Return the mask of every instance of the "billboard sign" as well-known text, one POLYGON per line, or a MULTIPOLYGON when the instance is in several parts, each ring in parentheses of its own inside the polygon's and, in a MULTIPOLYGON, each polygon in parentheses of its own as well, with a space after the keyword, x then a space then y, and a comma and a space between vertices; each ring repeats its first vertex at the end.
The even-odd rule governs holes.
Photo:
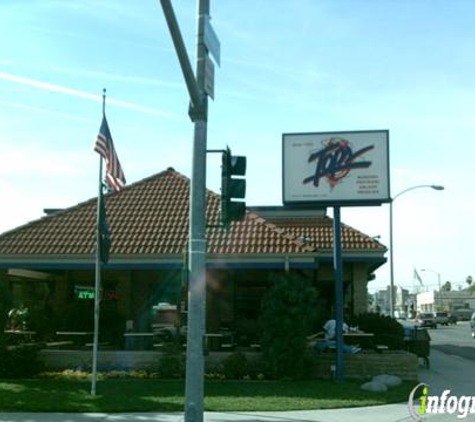
POLYGON ((372 131, 361 131, 283 134, 283 204, 315 204, 324 206, 343 205, 375 205, 390 201, 389 180, 389 130, 374 130, 372 131))

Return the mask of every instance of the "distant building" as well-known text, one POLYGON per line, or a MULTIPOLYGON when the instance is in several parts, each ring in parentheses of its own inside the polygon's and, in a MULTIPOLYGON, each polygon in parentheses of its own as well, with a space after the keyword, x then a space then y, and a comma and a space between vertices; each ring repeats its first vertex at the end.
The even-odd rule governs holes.
POLYGON ((456 291, 432 291, 420 293, 417 296, 417 310, 421 312, 434 312, 441 311, 450 312, 464 319, 475 309, 475 296, 474 292, 466 290, 460 290, 456 291))
POLYGON ((374 293, 373 298, 373 311, 384 315, 389 315, 390 313, 389 285, 386 290, 380 290, 374 293))
MULTIPOLYGON (((408 290, 398 286, 394 286, 394 309, 396 317, 405 317, 410 316, 411 310, 416 308, 416 295, 410 294, 408 290)), ((386 315, 390 315, 390 285, 386 289, 375 292, 373 296, 372 311, 386 315)))

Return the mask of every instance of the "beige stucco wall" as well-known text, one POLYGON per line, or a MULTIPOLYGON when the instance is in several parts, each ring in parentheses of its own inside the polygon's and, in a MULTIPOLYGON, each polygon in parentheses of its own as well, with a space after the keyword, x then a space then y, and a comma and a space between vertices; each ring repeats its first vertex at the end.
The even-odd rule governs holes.
POLYGON ((356 263, 352 265, 353 275, 353 296, 354 306, 353 310, 356 316, 357 315, 368 311, 368 291, 367 287, 368 279, 368 264, 362 263, 356 263))

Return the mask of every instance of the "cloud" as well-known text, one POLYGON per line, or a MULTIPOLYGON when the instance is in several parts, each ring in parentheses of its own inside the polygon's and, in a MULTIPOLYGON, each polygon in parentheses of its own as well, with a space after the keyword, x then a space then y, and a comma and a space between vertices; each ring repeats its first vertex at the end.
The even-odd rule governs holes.
POLYGON ((22 110, 29 111, 37 113, 42 113, 57 117, 66 118, 72 120, 83 122, 91 123, 95 122, 91 119, 84 118, 76 115, 65 113, 52 111, 48 109, 44 108, 31 106, 21 103, 6 101, 0 99, 0 105, 4 105, 10 107, 16 108, 22 110))
MULTIPOLYGON (((33 87, 44 90, 63 94, 97 102, 102 102, 102 96, 62 86, 36 80, 4 72, 0 72, 0 79, 33 87)), ((165 112, 161 110, 147 107, 137 104, 115 99, 108 97, 107 102, 108 105, 113 105, 119 107, 137 111, 142 113, 151 114, 167 119, 178 120, 182 118, 172 113, 165 112)))
POLYGON ((5 66, 10 66, 18 68, 25 68, 29 70, 33 70, 70 76, 74 75, 88 78, 104 80, 104 79, 127 83, 131 83, 139 85, 154 86, 161 86, 174 89, 183 89, 183 82, 174 82, 155 78, 117 74, 99 71, 94 71, 69 67, 33 65, 29 63, 16 62, 9 60, 0 60, 0 65, 5 66))

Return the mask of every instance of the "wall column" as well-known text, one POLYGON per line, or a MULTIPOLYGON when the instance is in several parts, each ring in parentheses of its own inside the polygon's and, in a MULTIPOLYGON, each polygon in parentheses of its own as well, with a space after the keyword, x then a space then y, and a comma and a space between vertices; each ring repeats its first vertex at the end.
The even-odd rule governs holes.
POLYGON ((368 265, 364 263, 354 263, 353 266, 353 285, 354 311, 355 315, 368 312, 368 291, 367 287, 368 279, 368 265))

